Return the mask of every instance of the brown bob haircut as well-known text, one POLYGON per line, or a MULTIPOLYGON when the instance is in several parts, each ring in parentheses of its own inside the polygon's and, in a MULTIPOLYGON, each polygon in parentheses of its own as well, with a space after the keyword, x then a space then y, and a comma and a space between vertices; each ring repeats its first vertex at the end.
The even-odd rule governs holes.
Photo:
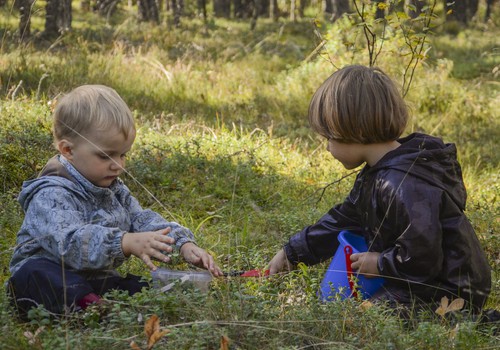
POLYGON ((383 71, 378 68, 355 65, 351 65, 343 68, 332 74, 319 88, 313 96, 309 108, 309 122, 314 131, 328 139, 332 139, 345 143, 355 143, 366 144, 393 141, 399 138, 405 129, 409 116, 408 109, 396 85, 383 71))

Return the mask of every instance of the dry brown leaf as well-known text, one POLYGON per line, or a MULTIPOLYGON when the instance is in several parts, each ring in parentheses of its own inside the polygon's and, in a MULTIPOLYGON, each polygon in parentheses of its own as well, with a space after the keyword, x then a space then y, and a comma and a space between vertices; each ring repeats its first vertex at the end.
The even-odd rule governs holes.
POLYGON ((366 311, 374 306, 374 304, 368 300, 364 300, 360 305, 360 308, 364 311, 366 311))
POLYGON ((459 311, 460 310, 464 307, 465 301, 465 300, 461 298, 457 298, 452 301, 447 308, 447 312, 455 311, 459 311))
POLYGON ((445 296, 441 298, 441 303, 439 307, 434 312, 441 316, 444 317, 445 313, 446 314, 449 301, 447 297, 445 296))
POLYGON ((144 327, 144 331, 149 342, 150 337, 157 331, 160 329, 160 322, 159 317, 155 314, 153 314, 145 323, 144 327))
POLYGON ((464 299, 460 298, 454 299, 450 304, 448 298, 445 296, 441 298, 441 305, 435 310, 435 314, 436 313, 442 317, 444 317, 445 314, 449 312, 457 311, 462 309, 465 303, 464 299))
POLYGON ((44 329, 46 327, 42 326, 36 330, 34 334, 30 331, 27 331, 22 334, 28 339, 28 343, 31 345, 34 345, 39 343, 38 336, 44 329))
POLYGON ((134 342, 136 341, 131 341, 130 346, 133 350, 143 350, 134 342))
POLYGON ((454 329, 450 331, 449 335, 449 339, 452 340, 454 340, 456 337, 458 333, 459 329, 459 325, 458 323, 454 329))
POLYGON ((171 330, 165 329, 163 330, 157 330, 149 337, 148 341, 148 345, 147 349, 149 350, 165 335, 171 332, 169 331, 171 330))
POLYGON ((220 346, 220 350, 229 350, 229 343, 230 341, 228 337, 224 335, 222 335, 221 338, 220 346))
POLYGON ((28 344, 30 345, 34 345, 36 342, 36 338, 32 332, 30 331, 26 331, 22 334, 28 339, 28 344))

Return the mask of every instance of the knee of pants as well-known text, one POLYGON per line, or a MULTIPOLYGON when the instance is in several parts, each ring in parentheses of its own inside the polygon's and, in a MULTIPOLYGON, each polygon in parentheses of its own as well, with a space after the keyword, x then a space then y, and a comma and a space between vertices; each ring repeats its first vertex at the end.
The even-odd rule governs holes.
POLYGON ((12 276, 10 280, 13 296, 19 307, 35 306, 41 304, 48 310, 52 312, 61 312, 65 306, 70 306, 87 294, 93 292, 91 287, 84 278, 71 270, 63 269, 62 265, 43 258, 29 260, 12 276))

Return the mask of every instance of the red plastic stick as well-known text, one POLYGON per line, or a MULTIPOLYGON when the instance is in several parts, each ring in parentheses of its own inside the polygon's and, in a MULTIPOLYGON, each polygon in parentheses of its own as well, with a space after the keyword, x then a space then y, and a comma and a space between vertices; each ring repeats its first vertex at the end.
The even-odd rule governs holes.
POLYGON ((246 271, 239 276, 241 277, 258 277, 269 276, 269 270, 261 271, 263 270, 253 269, 255 270, 250 270, 246 271))
POLYGON ((352 293, 353 297, 357 297, 357 292, 355 288, 354 277, 353 271, 352 270, 350 256, 351 256, 353 252, 353 248, 351 246, 347 245, 344 247, 344 251, 346 260, 346 269, 348 282, 352 293))

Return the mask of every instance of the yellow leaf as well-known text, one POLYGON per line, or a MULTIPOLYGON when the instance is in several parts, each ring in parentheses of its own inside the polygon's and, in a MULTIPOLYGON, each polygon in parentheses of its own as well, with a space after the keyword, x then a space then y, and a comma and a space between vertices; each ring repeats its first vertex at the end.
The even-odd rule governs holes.
POLYGON ((450 339, 453 340, 455 339, 458 333, 459 329, 459 325, 458 323, 454 329, 450 331, 449 336, 450 339))
POLYGON ((28 331, 26 331, 22 334, 28 339, 29 344, 32 345, 33 345, 35 341, 35 337, 32 332, 28 331))
POLYGON ((441 305, 437 308, 435 312, 439 315, 443 317, 446 313, 461 310, 463 307, 465 303, 464 299, 460 298, 454 299, 449 305, 449 301, 447 297, 446 296, 441 298, 441 305))
POLYGON ((144 331, 149 342, 150 337, 157 331, 158 331, 160 327, 160 323, 159 318, 156 314, 153 314, 145 323, 144 327, 144 331))
POLYGON ((364 311, 366 311, 374 306, 374 304, 368 300, 363 301, 360 305, 360 308, 364 311))
POLYGON ((141 350, 141 348, 134 342, 136 341, 131 341, 130 346, 133 350, 141 350))
POLYGON ((447 297, 445 296, 441 298, 441 303, 439 307, 434 312, 443 317, 446 313, 448 311, 446 311, 448 306, 448 302, 449 302, 447 297))
POLYGON ((458 299, 454 299, 447 308, 447 312, 457 311, 462 309, 463 308, 465 303, 464 299, 460 298, 456 298, 458 299))
POLYGON ((171 330, 165 329, 163 330, 157 330, 149 337, 148 341, 148 345, 147 349, 149 350, 165 335, 171 332, 169 331, 171 330))
POLYGON ((224 335, 222 335, 221 338, 220 346, 220 350, 229 350, 229 343, 230 341, 228 337, 224 335))

